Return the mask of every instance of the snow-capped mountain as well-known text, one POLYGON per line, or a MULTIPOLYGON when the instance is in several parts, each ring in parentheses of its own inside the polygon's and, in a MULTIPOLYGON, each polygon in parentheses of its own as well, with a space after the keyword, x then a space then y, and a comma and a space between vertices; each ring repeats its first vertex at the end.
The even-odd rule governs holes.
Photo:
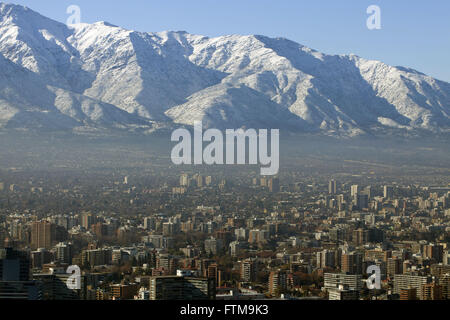
POLYGON ((352 55, 326 55, 285 39, 260 36, 243 36, 235 35, 212 38, 180 32, 145 33, 127 30, 104 22, 69 26, 49 19, 25 7, 0 3, 0 128, 36 128, 76 130, 81 127, 100 128, 107 127, 146 130, 161 124, 190 125, 201 119, 206 127, 229 128, 247 127, 260 128, 279 128, 302 132, 315 132, 329 134, 355 135, 365 133, 410 132, 450 133, 450 84, 406 68, 389 66, 381 62, 368 60, 352 55))

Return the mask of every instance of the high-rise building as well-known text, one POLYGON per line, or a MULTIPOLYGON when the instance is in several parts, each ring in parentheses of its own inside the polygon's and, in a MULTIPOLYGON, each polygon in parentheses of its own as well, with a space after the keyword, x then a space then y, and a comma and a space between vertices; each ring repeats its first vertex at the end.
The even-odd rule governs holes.
POLYGON ((260 179, 260 186, 262 187, 266 187, 268 185, 267 178, 263 177, 260 179))
POLYGON ((367 194, 364 194, 360 193, 355 196, 356 200, 356 206, 358 209, 359 210, 367 209, 369 206, 369 198, 367 194))
POLYGON ((100 301, 107 300, 111 300, 111 294, 104 289, 98 288, 94 291, 95 296, 95 300, 100 301))
POLYGON ((400 300, 403 301, 417 300, 417 289, 415 288, 408 288, 406 289, 400 289, 399 296, 400 296, 400 300))
POLYGON ((203 188, 204 182, 204 177, 202 175, 198 175, 196 178, 196 181, 197 187, 201 188, 202 186, 203 188))
POLYGON ((111 295, 114 300, 132 300, 137 293, 138 293, 139 287, 137 284, 114 284, 112 285, 111 286, 111 295))
POLYGON ((330 180, 329 182, 329 186, 328 191, 329 189, 329 194, 334 195, 337 193, 337 182, 334 180, 330 180))
POLYGON ((40 269, 43 265, 51 262, 53 258, 53 256, 51 252, 44 248, 40 248, 36 251, 32 251, 31 254, 31 258, 32 268, 36 268, 40 269))
POLYGON ((228 247, 231 242, 233 239, 233 237, 231 231, 221 230, 216 232, 216 238, 219 240, 221 240, 221 247, 228 247))
POLYGON ((44 248, 49 249, 52 247, 52 243, 54 242, 56 230, 55 225, 47 221, 36 221, 32 223, 31 234, 31 246, 33 250, 40 248, 44 248))
POLYGON ((369 240, 369 230, 364 229, 360 228, 361 229, 354 230, 353 233, 353 242, 354 244, 359 246, 360 245, 366 244, 369 240))
POLYGON ((397 258, 388 258, 387 261, 387 272, 388 276, 392 277, 398 274, 402 274, 403 272, 403 264, 401 259, 397 258))
POLYGON ((372 190, 371 186, 367 186, 363 189, 365 190, 363 191, 368 197, 370 200, 372 197, 372 190))
POLYGON ((442 287, 442 291, 443 299, 450 300, 450 274, 447 274, 440 279, 440 284, 442 287))
POLYGON ((391 251, 387 251, 380 249, 382 248, 378 248, 369 250, 371 249, 365 251, 365 261, 376 261, 374 260, 388 261, 386 260, 392 256, 392 255, 391 251))
POLYGON ((280 192, 280 183, 279 178, 270 178, 268 182, 269 192, 275 193, 280 192))
POLYGON ((168 254, 159 254, 159 255, 156 260, 156 267, 164 270, 166 275, 172 275, 176 274, 176 272, 178 265, 178 259, 168 254))
POLYGON ((17 251, 10 248, 0 249, 0 281, 29 281, 30 264, 30 260, 25 252, 17 251))
POLYGON ((150 278, 150 300, 215 300, 215 280, 212 278, 206 278, 182 277, 174 276, 164 276, 162 277, 154 277, 150 278))
POLYGON ((154 248, 159 249, 164 248, 164 236, 162 235, 150 235, 148 238, 148 242, 152 244, 154 248))
POLYGON ((343 241, 347 239, 347 229, 340 227, 335 227, 330 230, 330 239, 333 241, 343 241))
POLYGON ((433 260, 437 263, 441 263, 443 262, 444 252, 444 247, 441 245, 429 244, 431 245, 425 245, 423 248, 423 253, 425 258, 428 258, 433 260))
POLYGON ((268 237, 268 231, 264 230, 254 229, 256 230, 250 230, 249 233, 249 237, 248 242, 251 243, 260 243, 265 241, 268 237))
POLYGON ((247 240, 249 234, 248 229, 242 228, 238 228, 240 229, 235 229, 235 236, 237 240, 247 240))
POLYGON ((286 272, 280 271, 272 271, 269 276, 269 294, 272 296, 278 296, 284 290, 287 288, 287 276, 286 272))
POLYGON ((0 300, 11 300, 15 299, 22 300, 42 300, 42 291, 41 284, 38 282, 30 280, 30 261, 27 253, 25 252, 17 251, 10 248, 0 249, 0 300))
POLYGON ((107 229, 107 225, 101 222, 97 222, 97 223, 92 225, 91 228, 92 232, 98 237, 96 238, 102 238, 102 237, 107 235, 108 233, 107 229))
POLYGON ((423 284, 422 287, 420 300, 442 300, 443 298, 443 287, 435 283, 430 283, 426 284, 423 284))
POLYGON ((95 217, 91 214, 93 213, 83 213, 81 216, 81 225, 84 229, 88 230, 92 227, 90 226, 95 223, 95 217))
POLYGON ((212 237, 209 239, 205 240, 204 244, 205 246, 205 250, 206 254, 210 254, 217 255, 223 247, 222 245, 223 243, 221 239, 216 239, 212 237))
POLYGON ((71 243, 66 243, 62 242, 62 243, 57 244, 55 248, 56 250, 55 257, 57 262, 63 263, 70 264, 72 263, 73 251, 73 247, 71 243))
POLYGON ((188 174, 182 174, 180 177, 180 186, 181 186, 184 187, 182 186, 188 187, 189 185, 189 178, 188 174))
POLYGON ((86 250, 82 251, 81 259, 82 261, 83 266, 87 266, 91 267, 104 265, 108 265, 111 263, 112 259, 112 251, 109 249, 96 249, 92 250, 86 250))
POLYGON ((155 219, 152 217, 148 217, 144 218, 144 229, 146 230, 150 230, 155 229, 156 223, 155 224, 155 219))
POLYGON ((430 278, 426 276, 420 276, 405 274, 395 274, 394 277, 394 293, 399 295, 401 290, 413 288, 416 289, 416 299, 420 299, 422 295, 422 291, 423 285, 431 282, 430 278))
POLYGON ((336 265, 336 251, 328 250, 324 250, 322 251, 317 253, 317 267, 320 268, 326 268, 324 267, 334 268, 336 265))
POLYGON ((384 198, 387 199, 393 199, 394 197, 394 190, 392 186, 384 186, 384 198))
POLYGON ((340 210, 344 210, 345 208, 345 196, 342 194, 336 196, 337 200, 338 208, 340 210))
POLYGON ((351 195, 352 199, 355 199, 356 195, 360 194, 359 193, 359 185, 352 185, 351 188, 351 195))
POLYGON ((241 276, 241 280, 245 282, 253 282, 256 280, 257 268, 257 264, 256 260, 250 258, 241 262, 240 271, 241 276))
POLYGON ((8 231, 6 230, 1 226, 0 227, 0 248, 4 248, 4 245, 5 241, 8 237, 8 231))
POLYGON ((71 283, 77 286, 71 289, 68 285, 71 281, 72 274, 67 274, 65 270, 58 268, 54 269, 50 269, 48 273, 41 273, 33 274, 33 279, 37 280, 42 283, 42 294, 44 300, 85 300, 87 295, 86 276, 81 274, 79 277, 79 283, 71 283))
POLYGON ((244 247, 243 243, 239 241, 234 241, 230 243, 229 247, 229 251, 231 256, 236 257, 244 247))
POLYGON ((355 252, 353 253, 346 253, 342 254, 341 259, 341 270, 343 273, 354 274, 362 274, 362 268, 363 256, 361 253, 355 252))
POLYGON ((219 190, 224 191, 228 186, 227 180, 226 179, 222 179, 218 186, 219 190))
POLYGON ((369 242, 373 242, 380 243, 384 241, 385 239, 385 234, 384 230, 372 227, 373 228, 369 228, 369 242))
POLYGON ((438 264, 432 264, 430 270, 431 268, 430 273, 431 275, 441 279, 443 277, 448 274, 450 275, 450 265, 438 264))
POLYGON ((219 270, 218 264, 215 262, 208 264, 206 268, 203 276, 206 278, 210 279, 214 279, 216 287, 220 285, 221 281, 222 274, 221 270, 219 270))
POLYGON ((333 301, 338 300, 358 300, 359 298, 359 291, 354 290, 350 290, 344 286, 340 285, 339 288, 328 289, 328 299, 333 301))
POLYGON ((163 235, 166 236, 171 236, 178 232, 179 230, 179 223, 177 222, 164 222, 162 226, 163 235))
POLYGON ((339 286, 343 286, 349 290, 354 290, 359 292, 363 286, 362 275, 358 274, 357 275, 353 275, 342 273, 324 273, 324 287, 326 290, 339 288, 339 286))

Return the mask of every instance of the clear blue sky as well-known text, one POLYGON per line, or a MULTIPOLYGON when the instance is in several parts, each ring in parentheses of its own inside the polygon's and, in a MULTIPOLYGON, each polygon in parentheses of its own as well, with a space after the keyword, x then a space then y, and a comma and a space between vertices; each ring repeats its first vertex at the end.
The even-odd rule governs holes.
POLYGON ((413 68, 450 83, 450 0, 444 0, 269 0, 126 0, 12 0, 7 2, 25 5, 53 19, 65 22, 68 16, 65 9, 73 3, 81 8, 82 22, 106 21, 130 29, 145 31, 182 30, 192 33, 213 36, 229 34, 258 34, 285 37, 325 53, 340 54, 353 53, 365 58, 380 60, 392 65, 400 65, 413 68), (368 6, 374 4, 381 7, 382 29, 369 31, 366 26, 367 15, 366 10, 368 6))

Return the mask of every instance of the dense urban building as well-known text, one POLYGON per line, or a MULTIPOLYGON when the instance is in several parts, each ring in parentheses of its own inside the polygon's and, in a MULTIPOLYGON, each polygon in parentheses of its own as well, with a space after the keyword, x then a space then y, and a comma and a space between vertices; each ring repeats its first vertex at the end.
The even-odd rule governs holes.
POLYGON ((149 296, 150 300, 211 300, 215 299, 215 283, 214 279, 210 278, 180 277, 181 276, 167 276, 165 277, 154 277, 150 279, 150 294, 149 296))
MULTIPOLYGON (((256 177, 252 174, 231 178, 204 172, 180 172, 149 185, 130 173, 103 183, 108 186, 103 193, 91 198, 81 185, 72 185, 72 191, 54 189, 51 196, 60 192, 60 199, 82 196, 92 202, 90 206, 68 212, 46 209, 41 212, 22 211, 4 207, 0 225, 2 251, 0 262, 0 294, 5 298, 64 300, 80 299, 101 300, 216 299, 299 299, 306 298, 340 300, 370 299, 401 300, 449 300, 450 274, 449 254, 450 208, 450 186, 440 187, 373 180, 371 185, 343 176, 319 180, 290 177, 256 177), (368 288, 369 266, 379 269, 379 289, 368 288), (78 288, 69 287, 77 275, 68 271, 71 266, 79 267, 78 288), (122 211, 106 209, 110 202, 122 211)), ((6 188, 0 193, 14 199, 22 190, 20 181, 15 181, 13 190, 6 188)), ((37 185, 32 194, 35 198, 37 188, 48 189, 43 185, 37 185)), ((46 198, 45 191, 37 196, 46 198)))

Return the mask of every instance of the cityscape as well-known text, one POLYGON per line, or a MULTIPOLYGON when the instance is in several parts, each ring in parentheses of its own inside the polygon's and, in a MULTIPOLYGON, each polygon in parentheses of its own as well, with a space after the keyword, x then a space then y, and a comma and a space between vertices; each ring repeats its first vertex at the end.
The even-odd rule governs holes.
MULTIPOLYGON (((331 159, 329 163, 322 163, 312 155, 303 157, 301 163, 285 157, 291 165, 277 176, 260 176, 259 166, 163 166, 169 160, 149 154, 146 158, 151 159, 141 168, 117 168, 117 163, 100 168, 94 158, 91 169, 38 169, 26 159, 14 160, 18 166, 2 171, 0 186, 0 258, 0 299, 85 300, 399 300, 444 300, 450 297, 450 261, 448 244, 450 239, 450 187, 447 168, 417 168, 413 163, 391 167, 362 161, 359 165, 331 159), (378 267, 379 284, 373 287, 368 281, 370 266, 378 267), (79 268, 74 277, 73 266, 79 268)), ((154 151, 168 158, 170 152, 154 151)), ((47 157, 34 152, 44 162, 47 157)))
POLYGON ((175 0, 158 1, 14 0, 10 3, 0 1, 0 301, 3 310, 61 317, 80 311, 82 318, 95 316, 84 307, 93 306, 102 318, 106 309, 116 317, 161 316, 168 319, 222 319, 303 317, 309 307, 316 316, 385 317, 385 309, 376 306, 399 305, 404 317, 420 308, 428 312, 440 304, 446 306, 450 297, 450 76, 448 35, 450 2, 442 0, 432 2, 400 0, 245 1, 175 0), (355 306, 367 307, 362 314, 357 312, 355 306), (64 311, 55 313, 58 303, 64 311))

